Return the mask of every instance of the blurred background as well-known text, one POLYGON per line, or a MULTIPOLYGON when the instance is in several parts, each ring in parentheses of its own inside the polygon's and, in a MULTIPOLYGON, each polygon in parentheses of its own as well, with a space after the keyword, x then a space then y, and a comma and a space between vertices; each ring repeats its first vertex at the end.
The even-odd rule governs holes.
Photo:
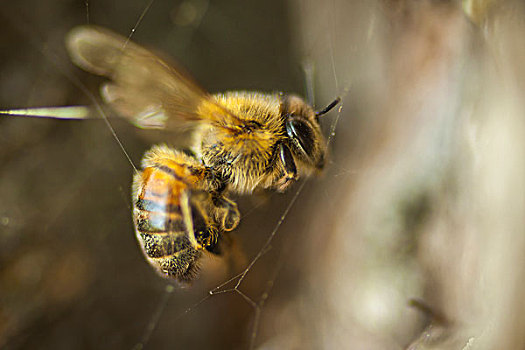
MULTIPOLYGON (((78 70, 69 61, 62 39, 73 26, 88 23, 101 25, 127 36, 134 27, 133 41, 171 55, 209 91, 248 90, 293 92, 304 95, 310 87, 319 109, 341 95, 342 104, 323 120, 323 129, 330 138, 330 160, 323 176, 292 187, 287 194, 270 194, 239 198, 242 221, 234 235, 247 262, 257 255, 278 225, 271 247, 248 272, 237 291, 227 292, 208 297, 210 291, 239 272, 239 266, 229 269, 208 258, 198 281, 184 290, 158 277, 144 260, 134 238, 129 197, 133 169, 102 120, 72 121, 0 116, 0 347, 11 349, 129 348, 238 349, 520 349, 525 347, 524 263, 524 144, 523 98, 525 53, 523 11, 520 1, 411 1, 407 0, 359 1, 355 0, 223 1, 50 1, 27 0, 4 3, 0 10, 0 109, 90 104, 88 92, 96 95, 102 79, 78 70)), ((138 130, 123 120, 111 119, 117 134, 135 164, 154 142, 178 143, 170 133, 138 130)))

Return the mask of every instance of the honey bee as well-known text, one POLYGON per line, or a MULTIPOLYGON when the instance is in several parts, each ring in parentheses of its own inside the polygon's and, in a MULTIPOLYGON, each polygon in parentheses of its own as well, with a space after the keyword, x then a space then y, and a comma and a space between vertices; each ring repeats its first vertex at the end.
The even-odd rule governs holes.
POLYGON ((242 91, 211 95, 203 90, 171 62, 119 35, 102 28, 90 25, 74 28, 66 37, 66 45, 73 62, 84 70, 110 79, 101 88, 102 99, 118 113, 139 127, 175 130, 188 125, 192 133, 191 155, 164 145, 156 145, 146 153, 142 161, 143 170, 135 175, 132 188, 133 218, 137 238, 146 258, 160 274, 183 283, 194 279, 198 271, 198 261, 204 253, 221 254, 227 245, 228 237, 226 233, 236 228, 241 218, 236 203, 228 197, 228 193, 249 194, 256 190, 267 189, 283 192, 297 179, 320 172, 325 164, 326 144, 320 128, 319 117, 338 104, 339 98, 318 113, 299 96, 277 93, 269 94, 242 91))

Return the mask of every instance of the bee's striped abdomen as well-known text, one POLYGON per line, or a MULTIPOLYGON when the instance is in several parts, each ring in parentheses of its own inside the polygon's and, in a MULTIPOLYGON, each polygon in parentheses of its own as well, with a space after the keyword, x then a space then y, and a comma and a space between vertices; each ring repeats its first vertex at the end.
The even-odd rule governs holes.
POLYGON ((208 170, 200 161, 193 157, 162 145, 156 146, 146 153, 142 162, 144 170, 133 178, 133 217, 137 238, 147 260, 164 276, 172 277, 182 282, 189 282, 195 277, 198 269, 197 263, 204 251, 221 254, 220 240, 224 232, 233 230, 241 219, 236 204, 231 199, 210 190, 205 181, 210 181, 210 178, 206 178, 208 170))
POLYGON ((170 276, 182 281, 190 281, 197 272, 197 260, 202 254, 202 247, 196 237, 196 232, 207 232, 207 221, 199 210, 190 199, 192 188, 192 178, 187 165, 176 159, 158 159, 157 162, 145 168, 143 172, 135 176, 134 209, 133 213, 137 237, 145 255, 149 262, 158 269, 161 274, 170 276))

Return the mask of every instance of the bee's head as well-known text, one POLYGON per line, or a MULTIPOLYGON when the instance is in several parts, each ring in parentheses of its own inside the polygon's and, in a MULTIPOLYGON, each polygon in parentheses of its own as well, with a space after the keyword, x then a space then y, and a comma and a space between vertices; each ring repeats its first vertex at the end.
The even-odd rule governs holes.
POLYGON ((317 172, 323 169, 325 163, 326 143, 321 131, 319 121, 319 117, 332 109, 341 100, 338 98, 322 110, 317 112, 300 97, 293 95, 286 95, 282 97, 281 109, 281 113, 284 123, 286 135, 286 141, 279 144, 278 149, 279 158, 285 173, 284 177, 278 182, 277 187, 279 191, 284 191, 293 180, 297 179, 298 175, 308 175, 313 172, 317 172))

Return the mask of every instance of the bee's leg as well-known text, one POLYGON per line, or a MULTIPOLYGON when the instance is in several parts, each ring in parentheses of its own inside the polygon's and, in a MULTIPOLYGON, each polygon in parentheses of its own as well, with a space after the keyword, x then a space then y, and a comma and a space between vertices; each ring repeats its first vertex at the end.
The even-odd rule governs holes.
POLYGON ((231 231, 237 227, 240 221, 240 213, 238 209, 237 204, 232 200, 222 195, 218 196, 213 195, 213 202, 217 208, 216 220, 221 223, 222 227, 225 231, 231 231))
POLYGON ((210 245, 206 247, 206 249, 207 251, 216 255, 221 256, 224 254, 225 250, 227 251, 227 247, 224 247, 224 242, 223 244, 224 238, 224 234, 223 234, 219 236, 217 241, 216 244, 210 245))
POLYGON ((209 166, 201 165, 202 169, 203 169, 202 174, 203 182, 209 193, 210 193, 215 197, 219 197, 226 191, 229 181, 229 180, 220 174, 216 172, 214 168, 209 166))
POLYGON ((278 192, 284 192, 291 184, 297 180, 298 176, 296 165, 294 159, 290 150, 287 145, 279 144, 279 159, 281 163, 283 172, 283 176, 277 181, 275 187, 278 192))
POLYGON ((216 245, 221 231, 216 222, 214 215, 214 207, 209 193, 201 190, 189 190, 188 202, 189 206, 188 210, 191 214, 187 218, 186 226, 188 230, 188 235, 194 237, 194 240, 197 244, 196 248, 209 250, 208 248, 216 245))

